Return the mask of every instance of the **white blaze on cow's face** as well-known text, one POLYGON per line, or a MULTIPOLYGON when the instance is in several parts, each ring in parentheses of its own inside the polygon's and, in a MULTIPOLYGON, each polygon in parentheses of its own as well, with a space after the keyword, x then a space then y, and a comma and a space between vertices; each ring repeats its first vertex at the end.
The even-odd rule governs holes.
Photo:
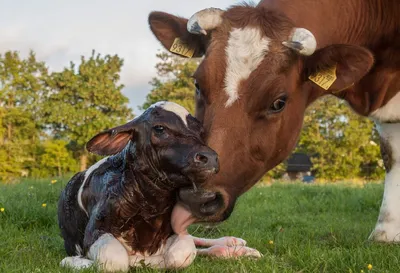
POLYGON ((235 27, 230 33, 226 50, 227 65, 225 79, 225 91, 228 96, 228 99, 225 104, 225 108, 231 106, 239 97, 239 90, 240 82, 247 79, 254 70, 256 70, 268 52, 270 41, 269 37, 263 37, 260 29, 251 27, 236 29, 235 27))

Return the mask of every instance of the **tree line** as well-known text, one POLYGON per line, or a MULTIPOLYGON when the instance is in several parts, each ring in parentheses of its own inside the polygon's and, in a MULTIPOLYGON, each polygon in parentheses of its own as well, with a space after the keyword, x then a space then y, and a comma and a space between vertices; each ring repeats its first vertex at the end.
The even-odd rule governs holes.
POLYGON ((123 85, 119 83, 123 60, 116 55, 112 56, 108 55, 102 56, 94 51, 89 58, 82 57, 78 64, 72 63, 61 71, 50 71, 44 62, 38 61, 33 51, 26 58, 22 58, 18 52, 10 51, 0 55, 0 182, 10 182, 23 176, 36 177, 62 176, 67 173, 85 169, 95 158, 87 153, 85 149, 85 144, 92 136, 104 129, 124 122, 133 117, 132 110, 127 106, 128 100, 121 92, 123 85))
MULTIPOLYGON (((86 169, 88 165, 99 159, 85 150, 85 143, 93 136, 100 131, 125 122, 133 118, 133 112, 128 106, 128 99, 121 92, 124 87, 120 82, 120 74, 124 61, 117 55, 99 55, 94 50, 89 57, 82 56, 78 64, 72 63, 60 71, 50 71, 44 62, 38 61, 33 51, 26 58, 22 58, 18 52, 10 51, 0 55, 0 182, 10 182, 25 176, 36 178, 64 175, 86 169)), ((302 132, 296 150, 311 156, 313 164, 313 172, 318 178, 330 180, 354 178, 383 179, 384 170, 379 149, 379 138, 372 121, 354 114, 344 102, 332 97, 326 97, 314 103, 307 111, 302 132)), ((150 82, 151 88, 145 102, 140 108, 145 109, 153 103, 162 100, 170 100, 178 103, 194 113, 194 85, 192 76, 200 60, 196 59, 186 60, 164 52, 158 52, 157 74, 150 82)), ((265 176, 272 178, 281 178, 285 171, 284 162, 265 176)))

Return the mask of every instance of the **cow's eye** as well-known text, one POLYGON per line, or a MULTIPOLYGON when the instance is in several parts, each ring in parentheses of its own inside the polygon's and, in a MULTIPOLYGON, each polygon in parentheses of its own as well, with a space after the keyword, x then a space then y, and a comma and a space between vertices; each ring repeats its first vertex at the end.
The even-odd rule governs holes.
POLYGON ((269 111, 271 113, 276 113, 280 112, 284 109, 286 102, 286 96, 282 96, 274 101, 271 105, 269 111))
POLYGON ((195 80, 194 84, 196 89, 196 90, 195 93, 196 91, 196 96, 199 96, 201 93, 200 87, 197 81, 195 80))
POLYGON ((157 134, 161 134, 164 133, 165 129, 164 127, 160 125, 157 125, 153 127, 153 129, 157 134))

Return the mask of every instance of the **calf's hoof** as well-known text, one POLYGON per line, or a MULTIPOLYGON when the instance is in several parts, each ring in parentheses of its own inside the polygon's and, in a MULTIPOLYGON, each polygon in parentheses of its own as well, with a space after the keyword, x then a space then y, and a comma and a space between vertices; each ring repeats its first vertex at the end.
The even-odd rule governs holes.
POLYGON ((73 257, 67 257, 63 259, 60 263, 60 266, 63 267, 67 267, 79 270, 91 267, 93 265, 93 261, 84 258, 79 256, 75 256, 73 257))

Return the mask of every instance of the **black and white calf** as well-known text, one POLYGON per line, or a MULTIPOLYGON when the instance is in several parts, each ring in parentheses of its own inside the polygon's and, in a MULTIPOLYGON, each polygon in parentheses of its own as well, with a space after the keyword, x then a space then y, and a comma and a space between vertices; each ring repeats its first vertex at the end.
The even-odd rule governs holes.
POLYGON ((204 144, 201 138, 202 125, 182 107, 172 102, 160 102, 153 105, 140 116, 127 124, 102 132, 91 139, 87 144, 88 151, 96 154, 109 156, 98 162, 87 170, 76 174, 70 181, 62 193, 59 201, 58 218, 66 251, 69 256, 62 261, 61 265, 78 269, 91 266, 94 262, 106 271, 125 271, 132 267, 145 265, 162 269, 188 267, 192 262, 197 254, 228 257, 237 256, 261 256, 257 251, 246 247, 243 240, 232 237, 226 237, 212 240, 192 237, 186 233, 186 227, 174 220, 173 212, 179 213, 176 190, 181 187, 199 187, 199 199, 203 198, 200 184, 219 169, 216 153, 204 144), (195 244, 204 247, 211 247, 196 250, 195 244))
POLYGON ((92 166, 86 171, 76 174, 67 185, 59 200, 58 218, 66 251, 71 256, 62 260, 62 265, 78 268, 89 266, 95 261, 106 271, 128 270, 129 266, 137 266, 144 263, 157 268, 175 268, 189 266, 196 255, 196 250, 192 236, 175 234, 171 225, 171 214, 176 201, 176 191, 179 187, 198 184, 204 181, 210 175, 218 171, 217 154, 201 141, 201 124, 182 107, 170 102, 161 102, 152 106, 140 116, 127 124, 102 132, 91 139, 87 144, 88 151, 96 154, 108 156, 92 166))

